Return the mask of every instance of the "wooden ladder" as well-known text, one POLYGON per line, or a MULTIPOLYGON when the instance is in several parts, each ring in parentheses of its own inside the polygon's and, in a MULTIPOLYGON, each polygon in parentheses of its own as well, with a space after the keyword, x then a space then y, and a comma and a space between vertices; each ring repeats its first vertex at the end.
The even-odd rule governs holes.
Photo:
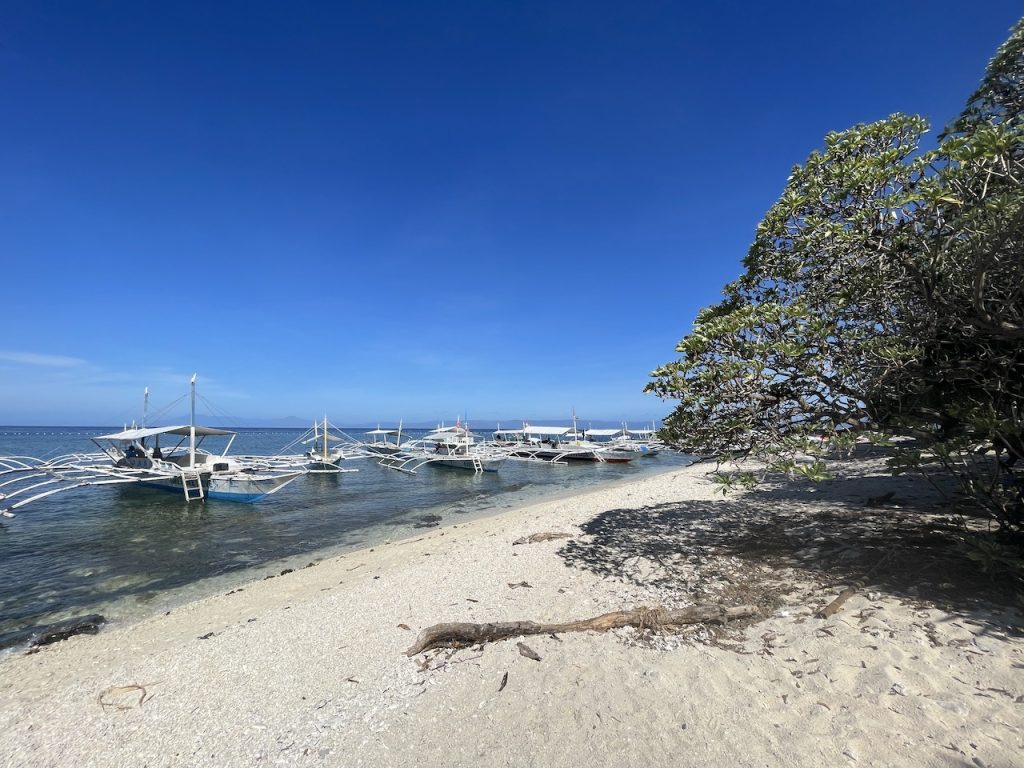
POLYGON ((201 482, 200 473, 196 470, 186 470, 182 470, 182 483, 186 501, 190 501, 204 498, 204 491, 201 482))

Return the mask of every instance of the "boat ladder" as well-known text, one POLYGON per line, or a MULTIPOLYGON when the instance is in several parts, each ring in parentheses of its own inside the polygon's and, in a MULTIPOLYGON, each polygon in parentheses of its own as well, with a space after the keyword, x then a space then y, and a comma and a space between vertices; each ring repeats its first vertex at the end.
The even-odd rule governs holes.
POLYGON ((204 498, 204 491, 201 482, 200 473, 196 470, 182 470, 182 483, 186 501, 190 501, 204 498))
POLYGON ((483 465, 479 457, 474 456, 472 460, 473 460, 473 465, 475 473, 482 473, 484 470, 483 465))

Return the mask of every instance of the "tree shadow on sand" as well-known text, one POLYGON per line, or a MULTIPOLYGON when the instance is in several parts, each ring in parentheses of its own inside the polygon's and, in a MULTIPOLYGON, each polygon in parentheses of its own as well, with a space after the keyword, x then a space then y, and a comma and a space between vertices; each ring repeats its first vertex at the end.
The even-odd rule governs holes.
POLYGON ((769 613, 777 608, 796 582, 810 582, 819 587, 802 597, 820 608, 844 586, 863 581, 865 591, 887 592, 914 604, 932 604, 990 625, 1011 628, 1019 616, 1020 601, 1009 578, 986 574, 968 557, 960 539, 960 520, 940 493, 915 477, 855 476, 819 483, 786 482, 741 495, 606 511, 581 526, 584 536, 563 546, 559 553, 568 565, 638 586, 685 594, 694 601, 753 602, 769 613))

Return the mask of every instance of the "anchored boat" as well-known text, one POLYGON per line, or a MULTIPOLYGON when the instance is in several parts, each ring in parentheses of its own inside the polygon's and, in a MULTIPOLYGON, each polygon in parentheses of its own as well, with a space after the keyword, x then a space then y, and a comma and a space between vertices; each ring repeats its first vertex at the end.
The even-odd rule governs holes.
POLYGON ((451 427, 440 427, 422 438, 404 444, 398 452, 384 457, 379 462, 381 466, 413 474, 421 467, 428 464, 468 470, 478 473, 485 472, 496 472, 509 456, 507 451, 495 446, 476 442, 476 436, 471 433, 467 425, 457 424, 451 427))
POLYGON ((396 454, 401 450, 402 422, 400 422, 397 429, 382 429, 378 424, 378 428, 364 433, 372 439, 362 442, 362 447, 371 453, 384 456, 396 454))
POLYGON ((195 375, 191 380, 191 419, 188 425, 133 428, 91 438, 101 452, 71 454, 49 459, 26 457, 0 457, 0 515, 13 518, 15 509, 43 498, 75 488, 99 485, 132 484, 180 493, 189 501, 213 498, 242 502, 254 502, 280 490, 308 470, 300 464, 272 457, 228 456, 237 432, 195 425, 195 375), (220 454, 202 448, 208 438, 228 437, 220 454))

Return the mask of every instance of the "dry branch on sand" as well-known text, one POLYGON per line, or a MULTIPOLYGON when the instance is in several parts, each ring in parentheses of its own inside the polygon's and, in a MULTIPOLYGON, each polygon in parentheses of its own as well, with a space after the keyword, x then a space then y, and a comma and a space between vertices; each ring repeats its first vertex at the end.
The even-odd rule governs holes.
POLYGON ((537 543, 552 540, 573 538, 573 534, 562 532, 541 532, 532 534, 529 536, 520 538, 512 542, 513 546, 533 543, 537 543))
POLYGON ((628 626, 640 628, 660 628, 699 623, 726 623, 731 620, 758 615, 758 610, 753 606, 746 605, 728 608, 720 605, 705 605, 673 610, 641 608, 608 613, 588 619, 566 623, 544 624, 528 621, 485 623, 443 623, 430 626, 420 632, 415 642, 405 653, 410 657, 428 649, 444 646, 449 647, 499 641, 516 636, 583 631, 603 631, 628 626))

